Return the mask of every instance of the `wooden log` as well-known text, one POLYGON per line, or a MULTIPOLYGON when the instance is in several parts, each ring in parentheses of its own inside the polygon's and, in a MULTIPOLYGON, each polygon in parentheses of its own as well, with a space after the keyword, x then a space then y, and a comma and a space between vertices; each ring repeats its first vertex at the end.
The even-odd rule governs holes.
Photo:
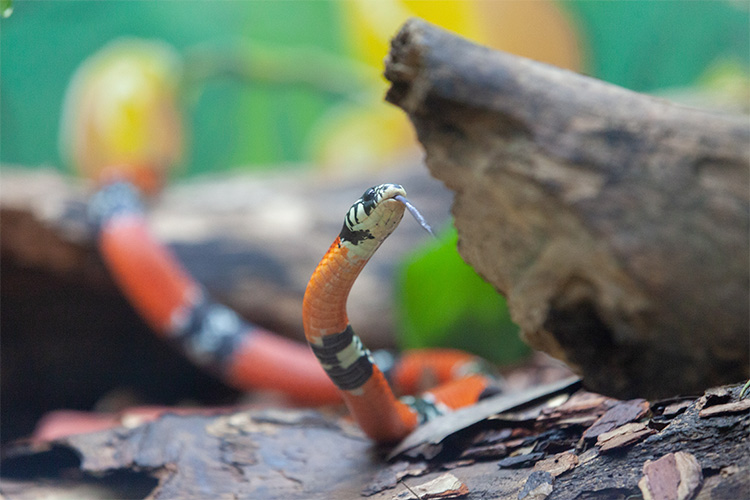
POLYGON ((465 260, 507 297, 511 313, 529 344, 564 360, 581 373, 588 388, 617 397, 643 397, 698 392, 707 387, 747 378, 750 363, 748 234, 750 230, 750 119, 682 107, 551 66, 481 47, 421 20, 411 19, 394 39, 384 74, 391 83, 386 99, 406 110, 424 147, 429 171, 456 193, 453 210, 459 235, 459 251, 465 260))

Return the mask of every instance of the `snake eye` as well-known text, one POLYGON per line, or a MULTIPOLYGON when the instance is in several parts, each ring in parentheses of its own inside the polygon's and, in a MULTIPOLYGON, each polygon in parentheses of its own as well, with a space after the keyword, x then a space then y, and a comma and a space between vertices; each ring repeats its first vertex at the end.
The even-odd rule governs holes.
POLYGON ((364 192, 361 198, 363 202, 371 202, 373 201, 375 197, 376 191, 374 187, 370 188, 364 192))

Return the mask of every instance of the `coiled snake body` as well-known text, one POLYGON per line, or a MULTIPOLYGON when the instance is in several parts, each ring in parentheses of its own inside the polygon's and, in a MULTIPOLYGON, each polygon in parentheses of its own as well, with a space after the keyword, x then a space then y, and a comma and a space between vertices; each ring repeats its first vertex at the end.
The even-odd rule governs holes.
POLYGON ((401 357, 388 375, 398 392, 412 393, 425 378, 444 384, 419 396, 396 399, 385 377, 348 323, 346 301, 355 279, 373 254, 402 219, 406 202, 403 187, 393 184, 385 184, 370 189, 349 209, 342 229, 310 279, 303 302, 304 332, 315 356, 305 346, 247 323, 230 309, 211 300, 206 292, 180 265, 172 253, 149 233, 138 189, 125 180, 107 183, 94 194, 89 204, 89 212, 97 227, 100 252, 119 286, 148 325, 161 336, 170 339, 195 363, 215 373, 231 385, 243 390, 272 389, 282 392, 299 404, 317 405, 337 402, 343 397, 353 416, 368 436, 379 442, 393 442, 403 437, 426 419, 450 409, 474 403, 492 384, 492 379, 475 371, 478 358, 461 351, 439 349, 410 352, 401 357))

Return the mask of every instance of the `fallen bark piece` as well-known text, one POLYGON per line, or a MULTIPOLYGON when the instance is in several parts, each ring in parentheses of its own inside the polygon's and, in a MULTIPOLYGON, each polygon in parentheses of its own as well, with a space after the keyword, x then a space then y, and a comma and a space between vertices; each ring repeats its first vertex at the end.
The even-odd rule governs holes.
POLYGON ((574 453, 569 451, 565 451, 548 458, 535 463, 534 470, 539 471, 545 471, 550 473, 554 478, 576 467, 579 462, 578 456, 574 453))
POLYGON ((688 500, 692 498, 701 486, 703 479, 702 468, 695 456, 689 453, 679 451, 675 453, 676 464, 680 475, 680 483, 677 491, 678 495, 678 500, 688 500))
POLYGON ((732 395, 729 389, 725 387, 720 387, 718 388, 711 388, 705 391, 705 393, 701 396, 697 402, 697 407, 701 410, 715 405, 719 405, 728 402, 732 399, 732 395))
POLYGON ((518 500, 544 500, 551 494, 554 488, 554 476, 548 472, 544 471, 533 471, 527 479, 525 484, 518 496, 518 500))
POLYGON ((632 422, 641 418, 647 414, 649 410, 649 403, 641 399, 618 402, 603 415, 590 427, 583 434, 583 439, 596 439, 599 435, 610 431, 627 423, 632 422))
POLYGON ((393 449, 389 455, 390 459, 414 449, 419 455, 429 458, 436 456, 442 449, 441 442, 449 436, 497 414, 548 400, 558 395, 571 392, 579 387, 580 382, 576 377, 573 377, 516 393, 502 394, 485 399, 472 406, 460 409, 429 421, 420 426, 393 449))
POLYGON ((392 500, 413 500, 415 497, 421 500, 436 499, 446 499, 463 498, 469 494, 469 490, 466 485, 451 473, 445 473, 437 478, 417 486, 408 486, 406 491, 394 496, 392 500))
POLYGON ((714 416, 745 412, 746 411, 750 410, 750 399, 745 399, 739 401, 717 405, 711 406, 700 411, 698 415, 702 418, 709 418, 714 416))
POLYGON ((643 467, 643 476, 638 485, 643 495, 644 500, 688 500, 694 497, 703 480, 701 467, 697 460, 691 453, 677 452, 668 454, 655 461, 647 460, 643 467))
POLYGON ((426 163, 432 174, 455 192, 453 209, 461 256, 506 297, 512 316, 529 344, 567 362, 582 375, 588 389, 617 398, 655 398, 702 392, 706 388, 748 378, 750 362, 750 270, 748 233, 750 229, 750 119, 678 106, 561 69, 482 47, 420 20, 408 20, 392 43, 384 74, 392 84, 385 99, 405 109, 426 152, 426 163))
POLYGON ((640 423, 628 423, 608 432, 602 434, 598 436, 597 443, 601 452, 605 452, 624 447, 634 444, 657 431, 649 428, 646 424, 640 423))
POLYGON ((698 408, 707 408, 714 405, 719 405, 732 399, 732 392, 726 387, 713 387, 705 391, 698 401, 698 408))
POLYGON ((486 460, 503 457, 508 454, 508 446, 504 443, 495 443, 495 444, 480 446, 475 446, 468 449, 461 453, 460 458, 468 460, 486 460))
POLYGON ((398 483, 407 477, 416 477, 428 472, 428 465, 424 462, 414 463, 402 460, 394 463, 378 472, 372 482, 362 489, 362 496, 370 496, 385 490, 396 487, 398 483))
POLYGON ((664 408, 662 412, 662 416, 667 417, 673 417, 681 413, 690 406, 692 402, 688 400, 683 400, 668 405, 664 408))
POLYGON ((617 400, 601 395, 582 390, 575 393, 569 399, 559 406, 544 410, 539 420, 543 422, 554 423, 558 425, 575 425, 590 426, 600 418, 608 409, 617 404, 617 400))
POLYGON ((534 453, 521 454, 505 458, 497 462, 500 468, 523 468, 531 466, 544 457, 544 454, 540 452, 532 452, 534 453))

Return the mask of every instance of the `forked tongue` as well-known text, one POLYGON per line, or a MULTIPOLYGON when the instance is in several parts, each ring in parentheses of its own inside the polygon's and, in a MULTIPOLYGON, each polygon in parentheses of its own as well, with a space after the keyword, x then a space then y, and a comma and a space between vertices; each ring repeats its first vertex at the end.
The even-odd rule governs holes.
POLYGON ((423 229, 424 228, 431 236, 436 237, 430 225, 426 221, 425 219, 415 206, 410 203, 404 196, 400 195, 395 195, 393 198, 402 203, 423 229))

